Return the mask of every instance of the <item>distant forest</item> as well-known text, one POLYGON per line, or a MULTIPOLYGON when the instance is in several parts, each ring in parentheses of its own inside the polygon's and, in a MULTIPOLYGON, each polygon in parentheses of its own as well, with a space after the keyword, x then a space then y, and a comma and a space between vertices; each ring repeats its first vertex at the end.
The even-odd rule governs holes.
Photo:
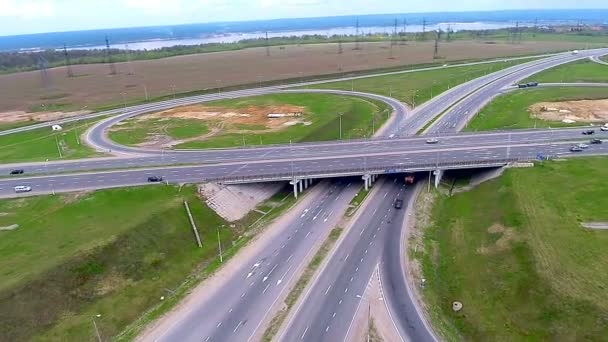
MULTIPOLYGON (((427 32, 426 34, 414 33, 392 35, 388 34, 377 34, 338 36, 313 35, 269 38, 268 43, 264 38, 244 40, 234 43, 214 43, 186 46, 175 46, 152 50, 128 50, 112 49, 108 51, 104 49, 86 50, 67 50, 71 65, 84 64, 107 63, 110 57, 113 62, 124 62, 136 60, 149 60, 184 55, 237 50, 256 47, 302 44, 350 42, 373 42, 397 40, 435 40, 435 32, 427 32)), ((0 74, 4 74, 35 70, 62 66, 66 65, 66 57, 64 51, 60 49, 49 49, 38 52, 0 52, 0 74)), ((444 33, 440 35, 442 40, 469 39, 488 39, 517 41, 514 28, 506 29, 478 31, 462 31, 455 33, 444 33)), ((575 32, 560 33, 559 37, 594 42, 603 42, 608 45, 607 31, 588 31, 582 30, 575 32)), ((555 39, 558 34, 548 31, 537 32, 532 27, 520 28, 517 32, 520 42, 522 36, 529 38, 537 34, 544 34, 555 39)))

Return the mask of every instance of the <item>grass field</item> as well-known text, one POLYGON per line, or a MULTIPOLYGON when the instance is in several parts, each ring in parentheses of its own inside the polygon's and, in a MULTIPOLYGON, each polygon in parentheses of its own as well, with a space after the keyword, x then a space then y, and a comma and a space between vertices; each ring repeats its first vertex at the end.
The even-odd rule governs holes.
POLYGON ((393 97, 411 105, 417 105, 425 102, 434 96, 438 95, 452 87, 478 77, 518 64, 529 61, 528 59, 522 61, 502 62, 469 66, 449 68, 411 73, 365 78, 352 81, 337 82, 310 86, 312 88, 350 90, 373 93, 393 97))
POLYGON ((437 195, 433 216, 434 221, 424 232, 425 251, 418 250, 416 256, 421 259, 427 286, 423 293, 429 309, 442 317, 436 324, 447 325, 453 333, 447 340, 494 341, 603 341, 608 334, 608 298, 606 291, 608 260, 608 231, 584 229, 580 222, 597 221, 608 221, 608 187, 604 180, 608 158, 595 158, 546 163, 531 169, 510 169, 500 178, 481 185, 471 191, 448 197, 437 195), (451 303, 455 300, 463 302, 463 310, 457 314, 451 310, 451 303))
POLYGON ((604 65, 585 59, 585 60, 569 63, 553 68, 547 70, 531 77, 526 81, 535 81, 543 83, 587 82, 599 82, 603 83, 608 82, 608 66, 604 65))
POLYGON ((80 136, 94 121, 85 121, 62 125, 64 130, 56 132, 51 131, 51 127, 38 129, 30 131, 0 136, 0 163, 27 162, 40 162, 47 160, 73 159, 97 156, 101 155, 80 142, 80 136))
POLYGON ((601 57, 600 59, 606 62, 608 62, 608 55, 601 57))
MULTIPOLYGON (((19 224, 16 230, 0 231, 0 250, 3 256, 0 262, 0 274, 3 280, 0 288, 0 340, 7 341, 27 340, 82 341, 95 339, 92 322, 93 316, 104 340, 110 340, 151 308, 163 304, 174 303, 174 291, 182 295, 188 289, 181 286, 188 277, 199 280, 218 267, 216 227, 226 223, 197 198, 195 186, 177 187, 160 185, 135 188, 97 191, 92 193, 72 194, 0 201, 0 227, 19 224), (203 241, 203 249, 197 247, 183 204, 184 199, 188 201, 203 241)), ((221 229, 221 240, 225 248, 225 259, 247 239, 249 225, 260 218, 260 214, 255 213, 237 222, 234 227, 221 229)), ((267 217, 270 219, 290 205, 292 197, 281 192, 259 208, 270 211, 271 203, 282 203, 267 217)))
POLYGON ((518 44, 499 42, 491 45, 483 41, 460 40, 441 44, 440 51, 441 59, 433 59, 433 41, 410 42, 406 45, 398 45, 390 49, 390 42, 372 43, 361 43, 362 50, 353 50, 354 44, 343 44, 343 54, 338 54, 338 44, 309 44, 270 48, 271 55, 267 57, 265 48, 256 48, 234 51, 200 54, 126 63, 116 63, 118 75, 109 75, 109 67, 104 64, 72 65, 76 77, 68 78, 64 67, 48 69, 49 83, 43 84, 40 73, 35 71, 4 75, 0 75, 0 112, 29 109, 44 106, 60 105, 66 110, 79 110, 86 106, 91 109, 108 106, 144 101, 147 92, 148 98, 171 97, 174 93, 178 93, 248 84, 253 86, 265 81, 272 81, 332 74, 342 75, 364 70, 405 67, 419 64, 442 63, 467 60, 477 60, 510 56, 518 56, 583 48, 587 43, 554 41, 544 42, 525 42, 518 44))
MULTIPOLYGON (((264 117, 260 124, 238 124, 228 127, 225 120, 215 123, 220 132, 205 140, 196 140, 178 144, 175 148, 197 148, 230 147, 246 145, 274 144, 281 143, 312 141, 335 140, 339 139, 340 120, 339 116, 342 112, 342 133, 344 139, 371 136, 373 128, 378 129, 390 115, 390 108, 381 102, 352 97, 322 94, 275 94, 230 100, 223 100, 206 103, 205 108, 221 108, 225 111, 247 112, 248 108, 259 108, 285 105, 305 107, 302 119, 311 125, 298 124, 270 132, 266 131, 264 124, 268 119, 264 117), (226 130, 230 129, 242 130, 241 134, 226 130)), ((168 135, 174 139, 196 136, 207 133, 211 124, 200 120, 171 118, 171 120, 159 121, 163 119, 141 120, 134 118, 109 134, 112 139, 122 144, 137 144, 145 141, 149 133, 168 135), (160 128, 168 125, 172 128, 161 130, 160 128)))
POLYGON ((518 90, 501 96, 497 98, 481 110, 466 127, 465 131, 479 131, 497 129, 510 129, 539 127, 562 127, 576 125, 581 125, 581 123, 567 124, 560 121, 547 121, 539 119, 535 120, 531 115, 528 109, 530 105, 540 102, 545 102, 590 99, 601 99, 608 98, 608 89, 588 87, 565 87, 563 88, 543 88, 523 90, 518 90))

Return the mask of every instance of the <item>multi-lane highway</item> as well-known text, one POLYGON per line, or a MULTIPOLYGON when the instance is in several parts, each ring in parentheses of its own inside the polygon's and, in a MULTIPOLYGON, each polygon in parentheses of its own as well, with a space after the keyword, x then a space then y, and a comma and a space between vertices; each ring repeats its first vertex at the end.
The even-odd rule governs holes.
MULTIPOLYGON (((287 159, 294 160, 355 156, 363 154, 377 155, 381 154, 412 153, 419 151, 432 151, 450 148, 457 149, 464 149, 485 146, 501 145, 513 143, 544 143, 566 141, 589 140, 590 138, 580 134, 589 127, 558 129, 522 130, 459 134, 449 133, 438 133, 432 134, 439 142, 435 144, 427 144, 428 137, 413 136, 398 138, 379 138, 351 141, 300 144, 238 149, 221 149, 188 153, 185 159, 182 153, 176 154, 164 154, 160 157, 135 157, 123 159, 109 158, 88 159, 49 163, 8 164, 0 166, 0 175, 8 175, 13 169, 23 169, 26 175, 39 175, 47 173, 61 173, 100 170, 123 169, 147 167, 228 163, 254 161, 265 161, 269 162, 287 159)), ((595 128, 599 137, 603 134, 599 129, 595 128)))
POLYGON ((270 317, 270 310, 275 302, 288 288, 294 277, 311 256, 311 251, 327 234, 330 229, 336 226, 347 206, 340 198, 352 198, 358 189, 354 184, 352 179, 342 179, 323 183, 313 190, 312 198, 305 198, 296 211, 285 218, 286 222, 273 225, 272 229, 276 228, 280 231, 269 231, 273 238, 265 240, 246 264, 236 265, 237 269, 227 278, 217 279, 220 284, 212 289, 207 288, 204 296, 193 296, 188 305, 192 310, 180 313, 143 336, 145 340, 158 341, 247 341, 264 331, 264 327, 260 324, 270 317))

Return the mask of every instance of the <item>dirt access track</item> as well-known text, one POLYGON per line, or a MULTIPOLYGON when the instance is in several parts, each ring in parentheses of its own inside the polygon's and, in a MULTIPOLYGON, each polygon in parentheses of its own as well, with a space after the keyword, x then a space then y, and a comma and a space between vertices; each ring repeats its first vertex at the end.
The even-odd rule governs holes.
POLYGON ((439 50, 442 59, 433 59, 433 41, 420 42, 409 42, 405 45, 397 45, 390 49, 390 42, 374 43, 361 43, 361 50, 353 50, 354 44, 343 44, 343 54, 338 54, 338 44, 291 45, 271 48, 267 57, 265 48, 256 48, 234 51, 181 56, 156 60, 116 63, 117 75, 109 75, 109 67, 104 64, 78 65, 71 66, 77 77, 68 78, 64 67, 48 69, 48 77, 45 85, 41 73, 36 71, 4 75, 0 75, 0 113, 18 110, 26 111, 35 106, 55 104, 68 106, 69 111, 111 104, 118 105, 123 103, 123 94, 127 101, 145 99, 146 90, 150 98, 182 92, 244 84, 255 84, 259 82, 325 74, 345 73, 354 71, 428 63, 443 63, 459 60, 477 60, 490 58, 536 54, 585 48, 586 43, 560 42, 524 42, 520 44, 499 43, 482 41, 465 41, 441 42, 439 50))
POLYGON ((601 100, 585 100, 554 102, 546 102, 536 103, 528 108, 534 117, 545 120, 552 121, 572 120, 577 122, 598 123, 608 122, 608 98, 601 100))

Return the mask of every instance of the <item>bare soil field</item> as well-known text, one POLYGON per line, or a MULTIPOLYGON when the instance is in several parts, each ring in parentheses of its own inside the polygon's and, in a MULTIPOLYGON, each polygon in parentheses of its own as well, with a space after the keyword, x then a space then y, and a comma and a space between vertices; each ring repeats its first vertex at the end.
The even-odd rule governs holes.
POLYGON ((198 105, 191 105, 172 109, 155 113, 148 114, 135 119, 138 121, 147 121, 151 119, 156 119, 169 120, 174 118, 181 119, 193 119, 200 120, 225 127, 236 125, 261 125, 271 130, 277 130, 297 123, 301 123, 303 114, 307 108, 301 106, 287 105, 266 105, 262 106, 250 105, 240 109, 237 113, 232 109, 228 108, 198 105), (269 118, 268 114, 275 114, 282 117, 269 118))
POLYGON ((433 41, 421 42, 410 42, 406 45, 397 45, 390 49, 390 43, 361 43, 362 50, 353 50, 354 44, 343 44, 343 54, 338 54, 337 44, 328 44, 272 47, 268 57, 264 48, 183 56, 162 59, 116 64, 117 75, 109 75, 109 66, 101 64, 71 66, 77 77, 67 78, 65 68, 50 69, 45 82, 40 72, 27 72, 0 76, 0 117, 3 112, 20 110, 27 111, 42 105, 60 107, 64 110, 77 110, 105 105, 145 99, 147 94, 151 98, 183 92, 300 77, 429 63, 442 63, 451 61, 516 56, 584 48, 587 43, 561 42, 526 42, 519 44, 477 41, 457 41, 440 44, 441 59, 433 59, 433 41))
POLYGON ((63 112, 37 112, 31 113, 21 110, 16 111, 12 111, 0 113, 0 125, 8 124, 12 124, 30 121, 33 122, 44 122, 56 120, 90 113, 90 111, 82 110, 83 111, 63 112))
POLYGON ((582 100, 574 101, 552 102, 542 102, 532 105, 529 109, 533 116, 540 119, 551 121, 571 120, 577 122, 601 123, 608 121, 608 99, 604 99, 602 100, 582 100))

